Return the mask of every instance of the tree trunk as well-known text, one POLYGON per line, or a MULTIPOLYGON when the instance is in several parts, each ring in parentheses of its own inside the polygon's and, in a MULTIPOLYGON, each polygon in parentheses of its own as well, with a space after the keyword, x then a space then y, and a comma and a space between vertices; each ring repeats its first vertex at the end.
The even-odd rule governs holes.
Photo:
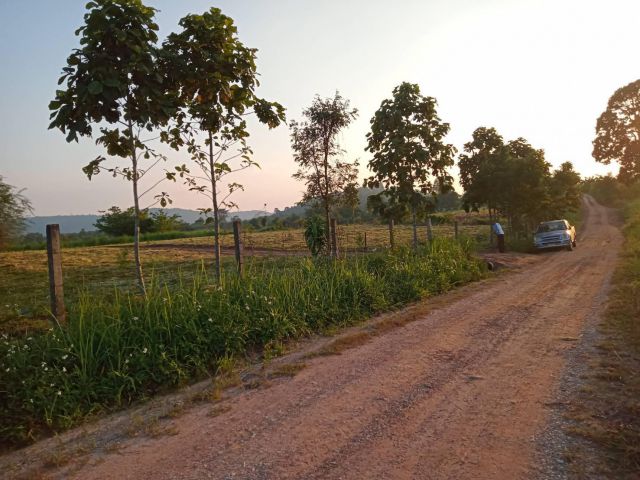
POLYGON ((138 283, 142 294, 146 297, 146 289, 142 269, 139 250, 140 244, 140 212, 138 192, 138 181, 137 154, 135 144, 132 121, 130 119, 128 123, 131 145, 131 157, 133 173, 132 177, 134 204, 134 259, 138 283))
POLYGON ((215 173, 215 167, 213 155, 213 135, 211 131, 209 131, 209 162, 211 179, 212 201, 214 220, 214 244, 215 270, 216 282, 220 284, 221 276, 220 248, 219 235, 219 208, 217 200, 217 183, 215 173))
POLYGON ((325 142, 324 155, 324 182, 325 184, 324 201, 326 237, 326 244, 329 245, 329 252, 333 251, 332 250, 331 245, 331 236, 330 213, 330 207, 328 169, 328 157, 329 153, 328 146, 328 142, 325 142))
POLYGON ((417 250, 418 244, 417 223, 416 212, 415 207, 413 204, 411 207, 412 220, 413 228, 413 246, 414 250, 417 250))

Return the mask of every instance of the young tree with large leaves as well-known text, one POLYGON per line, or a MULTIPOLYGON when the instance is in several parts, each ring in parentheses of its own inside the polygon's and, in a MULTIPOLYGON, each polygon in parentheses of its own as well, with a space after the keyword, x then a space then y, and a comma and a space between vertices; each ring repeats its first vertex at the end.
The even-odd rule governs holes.
MULTIPOLYGON (((150 158, 153 165, 164 158, 147 145, 141 135, 165 124, 174 114, 172 96, 166 90, 163 77, 157 67, 157 25, 154 21, 155 9, 144 5, 140 0, 95 0, 88 3, 83 25, 75 33, 80 36, 80 48, 74 49, 68 59, 58 84, 64 84, 64 89, 57 90, 55 98, 49 105, 52 120, 49 128, 57 128, 66 134, 67 142, 78 141, 80 136, 92 137, 96 127, 100 133, 95 142, 103 146, 109 156, 128 159, 130 163, 125 167, 107 168, 114 175, 132 182, 135 219, 134 240, 134 254, 137 278, 141 291, 146 294, 139 252, 140 197, 152 190, 139 191, 140 180, 150 171, 150 166, 141 167, 141 162, 150 158)), ((101 171, 105 157, 99 156, 83 169, 89 178, 101 171)), ((156 201, 165 206, 168 199, 164 193, 156 197, 156 201)))
POLYGON ((593 143, 593 156, 597 161, 607 165, 615 161, 620 167, 618 177, 621 182, 628 184, 640 180, 640 80, 636 80, 623 87, 619 88, 610 98, 606 109, 597 120, 596 131, 596 137, 593 143))
POLYGON ((279 104, 258 97, 255 92, 258 84, 256 65, 256 49, 248 48, 239 40, 233 20, 215 7, 200 15, 190 14, 180 20, 181 31, 169 35, 162 48, 161 70, 172 90, 177 90, 180 108, 172 126, 162 134, 162 139, 176 149, 185 147, 201 171, 202 175, 188 175, 187 180, 190 189, 201 193, 210 199, 212 207, 202 210, 206 213, 213 211, 215 269, 217 280, 221 276, 219 231, 221 207, 231 208, 235 205, 228 198, 235 191, 244 187, 236 182, 222 185, 227 176, 237 171, 258 165, 251 158, 252 152, 246 141, 249 134, 246 119, 249 114, 254 114, 260 122, 272 129, 284 121, 284 108, 279 104))
POLYGON ((422 96, 418 85, 404 82, 393 90, 393 97, 383 101, 371 121, 371 130, 367 135, 368 143, 367 150, 374 154, 368 165, 375 175, 365 181, 370 188, 382 187, 401 204, 406 204, 411 212, 413 228, 413 245, 417 249, 417 210, 432 204, 428 198, 447 190, 453 182, 448 170, 454 163, 455 148, 450 144, 445 143, 444 138, 450 130, 449 124, 441 121, 437 114, 435 98, 422 96))
POLYGON ((330 232, 330 219, 331 209, 338 203, 348 199, 357 181, 358 161, 350 162, 342 160, 344 152, 339 143, 339 133, 347 128, 357 116, 357 109, 350 107, 349 101, 336 92, 333 98, 325 98, 315 97, 311 106, 303 111, 304 122, 291 122, 291 141, 295 161, 300 167, 293 177, 305 183, 306 188, 302 202, 318 202, 322 208, 325 222, 325 235, 327 235, 327 246, 330 232))

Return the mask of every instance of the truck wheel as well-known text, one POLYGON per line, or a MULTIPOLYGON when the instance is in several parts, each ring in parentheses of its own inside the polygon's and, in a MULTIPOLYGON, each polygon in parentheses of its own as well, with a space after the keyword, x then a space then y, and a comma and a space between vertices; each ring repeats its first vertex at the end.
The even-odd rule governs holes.
POLYGON ((571 242, 567 245, 566 249, 569 251, 573 251, 573 243, 571 242))

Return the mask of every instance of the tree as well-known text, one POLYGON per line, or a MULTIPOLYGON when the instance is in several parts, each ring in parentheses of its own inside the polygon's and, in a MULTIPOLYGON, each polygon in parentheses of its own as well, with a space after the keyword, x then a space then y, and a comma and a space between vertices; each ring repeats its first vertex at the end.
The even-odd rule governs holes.
POLYGON ((370 188, 383 186, 389 196, 395 197, 397 203, 407 205, 411 213, 413 228, 413 245, 417 249, 417 210, 433 204, 425 197, 434 197, 438 191, 443 192, 450 188, 453 180, 447 170, 454 162, 455 148, 450 144, 444 143, 444 138, 449 131, 449 124, 441 121, 436 112, 437 103, 435 98, 422 96, 418 85, 404 82, 393 90, 393 98, 384 100, 371 121, 371 131, 367 134, 368 144, 366 149, 374 155, 367 166, 375 173, 366 182, 370 188))
POLYGON ((156 232, 169 232, 182 231, 188 229, 188 225, 178 214, 168 215, 165 211, 159 210, 161 211, 156 211, 151 214, 151 231, 156 232))
POLYGON ((529 231, 532 226, 547 215, 550 201, 549 191, 550 171, 550 164, 546 162, 543 149, 534 149, 524 138, 519 138, 507 143, 508 154, 504 171, 496 187, 501 193, 499 199, 499 209, 506 215, 509 228, 516 231, 529 231))
POLYGON ((640 80, 636 80, 623 87, 619 88, 610 98, 606 109, 597 120, 595 140, 593 142, 593 156, 597 161, 609 165, 612 161, 620 164, 619 178, 624 184, 629 184, 640 179, 640 80))
POLYGON ((359 209, 360 203, 358 185, 354 182, 346 185, 343 190, 342 201, 342 205, 346 208, 350 209, 351 213, 351 223, 355 223, 356 213, 356 209, 359 209))
POLYGON ((292 148, 294 152, 294 160, 300 167, 292 177, 304 182, 306 187, 302 202, 318 202, 322 208, 325 222, 324 232, 327 237, 326 245, 331 244, 328 240, 330 233, 330 216, 332 207, 341 201, 345 191, 356 185, 358 161, 350 163, 342 160, 344 152, 339 143, 339 133, 350 125, 357 116, 357 109, 351 109, 349 101, 336 92, 333 98, 325 98, 315 97, 311 106, 303 111, 304 122, 293 121, 290 126, 292 148))
POLYGON ((448 211, 459 210, 461 205, 461 197, 454 189, 445 193, 438 195, 437 200, 436 207, 436 211, 442 212, 443 211, 448 211))
MULTIPOLYGON (((550 165, 546 162, 543 150, 532 147, 525 139, 521 138, 504 143, 503 139, 494 128, 480 127, 474 131, 471 142, 465 144, 463 153, 459 158, 461 184, 464 188, 463 205, 467 211, 487 205, 492 223, 499 215, 506 216, 509 229, 528 231, 533 224, 542 219, 552 211, 565 213, 568 207, 567 198, 554 198, 554 185, 550 170, 550 165)), ((568 189, 572 177, 569 169, 564 165, 556 183, 557 195, 571 195, 568 189), (567 185, 560 185, 566 181, 567 185)))
POLYGON ((28 199, 22 194, 23 190, 17 190, 12 186, 6 183, 0 174, 0 250, 5 249, 9 243, 24 231, 25 223, 25 216, 32 211, 31 205, 28 199))
POLYGON ((277 127, 284 119, 284 109, 280 104, 262 99, 254 93, 258 84, 256 66, 256 50, 247 47, 238 39, 237 30, 231 18, 222 14, 220 9, 212 8, 201 15, 188 15, 180 20, 181 32, 169 35, 162 48, 162 71, 173 91, 178 91, 180 108, 174 125, 162 134, 162 139, 174 148, 185 147, 203 174, 187 176, 187 184, 191 190, 198 191, 210 199, 212 207, 202 210, 205 214, 213 211, 215 270, 218 282, 221 274, 219 237, 221 218, 221 207, 231 208, 236 205, 228 199, 232 193, 244 187, 236 182, 227 183, 225 192, 221 192, 221 181, 236 171, 259 165, 251 159, 252 152, 246 140, 249 135, 245 117, 251 113, 255 113, 259 121, 271 128, 277 127), (204 146, 199 141, 198 135, 201 131, 205 133, 204 146))
POLYGON ((495 216, 495 211, 499 204, 503 189, 499 184, 503 182, 508 152, 503 139, 494 128, 480 127, 472 133, 472 140, 464 145, 464 153, 460 154, 458 164, 460 175, 460 182, 464 190, 463 203, 466 210, 477 210, 480 205, 486 205, 489 211, 490 222, 495 216))
POLYGON ((581 179, 580 175, 574 170, 571 162, 564 162, 559 168, 554 171, 550 179, 549 190, 551 200, 550 203, 550 209, 556 217, 561 217, 568 211, 577 211, 581 203, 581 193, 580 189, 581 179))
MULTIPOLYGON (((163 77, 157 67, 157 24, 153 21, 156 9, 146 6, 139 0, 95 0, 88 3, 83 25, 75 33, 80 36, 80 48, 74 49, 68 59, 58 84, 65 83, 65 90, 57 90, 55 98, 49 105, 52 120, 49 128, 57 128, 66 134, 67 142, 78 141, 79 136, 93 137, 93 126, 99 127, 100 135, 95 142, 103 146, 109 156, 130 159, 130 166, 108 168, 108 172, 132 182, 134 213, 134 255, 137 279, 142 293, 146 294, 139 252, 139 231, 141 216, 140 198, 150 191, 139 192, 139 182, 162 157, 146 144, 140 135, 166 123, 174 113, 173 96, 166 90, 163 77), (142 168, 140 163, 145 159, 152 159, 151 167, 142 168)), ((100 172, 105 157, 99 156, 83 169, 89 179, 100 172)), ((163 207, 168 202, 166 192, 154 197, 163 207)))
MULTIPOLYGON (((133 207, 123 210, 116 206, 112 206, 108 210, 101 212, 102 214, 96 221, 94 225, 100 232, 113 236, 134 235, 136 227, 136 214, 133 207)), ((138 215, 138 227, 141 233, 146 233, 153 230, 153 221, 147 209, 140 211, 138 215)))
POLYGON ((395 222, 400 222, 409 217, 409 209, 406 203, 400 203, 397 196, 396 196, 384 190, 378 193, 370 195, 367 199, 367 209, 387 221, 392 220, 395 222))

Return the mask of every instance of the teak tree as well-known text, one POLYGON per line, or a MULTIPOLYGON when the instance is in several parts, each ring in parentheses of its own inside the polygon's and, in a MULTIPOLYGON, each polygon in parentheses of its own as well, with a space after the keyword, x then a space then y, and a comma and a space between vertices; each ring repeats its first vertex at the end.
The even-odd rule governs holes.
POLYGON ((259 84, 256 68, 256 49, 248 48, 238 39, 237 30, 232 19, 226 16, 216 7, 200 15, 189 14, 179 21, 182 31, 170 34, 163 44, 161 60, 161 70, 172 90, 178 92, 179 110, 171 127, 162 133, 162 140, 176 149, 185 147, 201 171, 203 175, 189 175, 186 182, 190 189, 201 193, 211 200, 211 208, 202 209, 204 213, 213 212, 215 269, 218 282, 221 274, 219 233, 221 207, 229 208, 236 206, 228 199, 233 192, 244 187, 234 181, 226 185, 226 191, 221 191, 223 179, 233 172, 259 165, 251 159, 252 151, 247 143, 248 132, 246 118, 250 114, 255 114, 259 122, 273 129, 285 120, 284 109, 280 104, 262 99, 254 91, 259 84))
POLYGON ((621 165, 618 177, 621 182, 628 184, 640 179, 640 80, 636 80, 623 87, 619 88, 610 98, 606 109, 597 120, 596 131, 596 137, 593 143, 593 156, 598 162, 609 164, 613 161, 621 165))
POLYGON ((396 198, 396 203, 407 205, 411 212, 413 228, 413 246, 417 249, 417 210, 429 203, 425 198, 450 189, 453 180, 447 169, 454 164, 455 147, 443 141, 449 130, 449 124, 441 121, 436 112, 436 100, 432 97, 424 97, 421 93, 418 85, 404 82, 393 90, 393 98, 384 100, 371 121, 371 131, 367 134, 368 144, 366 149, 374 155, 367 165, 374 174, 365 181, 370 188, 383 186, 387 194, 396 198))
POLYGON ((358 161, 351 162, 343 161, 344 150, 340 147, 339 133, 351 124, 357 116, 357 109, 350 108, 349 101, 336 92, 333 98, 322 99, 318 95, 314 99, 311 106, 303 111, 304 122, 291 122, 291 141, 295 161, 300 167, 292 177, 304 182, 306 187, 302 202, 318 202, 323 210, 325 225, 324 231, 327 238, 326 245, 330 244, 327 237, 330 233, 330 217, 332 207, 342 200, 346 190, 347 195, 356 186, 358 170, 358 161))
MULTIPOLYGON (((94 127, 99 128, 100 134, 95 143, 103 146, 109 156, 130 159, 130 165, 123 168, 117 167, 107 169, 115 176, 119 176, 132 182, 135 219, 134 238, 134 255, 137 279, 142 293, 146 294, 139 251, 140 198, 151 189, 139 193, 139 181, 152 167, 141 168, 140 161, 150 158, 154 165, 164 158, 147 145, 140 134, 167 123, 174 113, 172 95, 166 91, 163 77, 157 68, 157 24, 153 21, 156 10, 146 6, 139 0, 96 0, 88 3, 83 25, 75 33, 80 36, 80 48, 74 49, 68 59, 58 83, 65 84, 65 89, 56 91, 55 99, 49 105, 52 120, 49 128, 57 128, 66 134, 67 142, 78 141, 79 136, 93 137, 94 127)), ((82 170, 90 177, 100 172, 105 157, 99 156, 82 170)), ((154 201, 164 206, 168 202, 166 193, 161 193, 154 201)))

